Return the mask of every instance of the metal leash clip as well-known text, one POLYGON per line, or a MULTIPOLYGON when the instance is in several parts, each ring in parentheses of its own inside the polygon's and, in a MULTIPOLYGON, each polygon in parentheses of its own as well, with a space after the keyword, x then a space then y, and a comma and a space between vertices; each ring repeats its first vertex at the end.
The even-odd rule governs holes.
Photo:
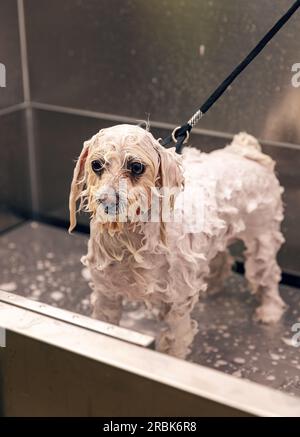
MULTIPOLYGON (((177 126, 179 127, 176 127, 173 131, 171 135, 174 142, 175 144, 179 141, 176 138, 176 133, 181 127, 182 126, 177 126)), ((188 142, 190 134, 188 130, 185 133, 185 138, 183 142, 182 143, 182 144, 186 144, 188 142)))

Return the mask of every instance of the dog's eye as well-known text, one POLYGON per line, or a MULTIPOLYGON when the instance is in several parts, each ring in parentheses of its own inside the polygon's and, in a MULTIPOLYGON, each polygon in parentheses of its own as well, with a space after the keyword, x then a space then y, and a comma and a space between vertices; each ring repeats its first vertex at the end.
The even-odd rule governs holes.
POLYGON ((144 164, 138 161, 133 161, 129 163, 128 167, 134 176, 135 175, 140 175, 144 172, 145 168, 144 164))
POLYGON ((102 171, 103 167, 103 163, 99 160, 93 160, 91 163, 92 170, 96 173, 100 173, 102 171))

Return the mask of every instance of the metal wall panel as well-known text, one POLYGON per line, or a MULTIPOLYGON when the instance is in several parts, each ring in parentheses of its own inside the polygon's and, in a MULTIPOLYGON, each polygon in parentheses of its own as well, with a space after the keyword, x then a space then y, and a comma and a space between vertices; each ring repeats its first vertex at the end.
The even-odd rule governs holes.
POLYGON ((12 113, 0 116, 0 129, 1 133, 0 144, 0 231, 17 223, 22 219, 17 215, 27 214, 31 209, 31 197, 29 163, 29 156, 27 146, 26 124, 24 111, 20 110, 12 113))
MULTIPOLYGON (((65 0, 25 0, 25 7, 29 53, 29 66, 33 101, 134 117, 140 119, 150 115, 150 119, 178 124, 188 118, 198 106, 242 59, 291 4, 291 0, 254 0, 250 2, 246 0, 89 0, 83 1, 65 0)), ((292 86, 292 65, 299 62, 300 41, 298 37, 300 28, 299 11, 249 67, 201 122, 203 128, 232 133, 243 130, 268 140, 290 141, 300 145, 300 135, 297 121, 300 111, 300 89, 292 86), (273 127, 279 120, 289 128, 273 127), (284 104, 284 119, 277 113, 284 104)))
POLYGON ((6 71, 6 87, 0 87, 0 109, 19 103, 23 101, 22 76, 21 66, 20 47, 18 25, 18 19, 17 0, 1 0, 0 5, 1 12, 0 21, 0 63, 4 64, 6 71))

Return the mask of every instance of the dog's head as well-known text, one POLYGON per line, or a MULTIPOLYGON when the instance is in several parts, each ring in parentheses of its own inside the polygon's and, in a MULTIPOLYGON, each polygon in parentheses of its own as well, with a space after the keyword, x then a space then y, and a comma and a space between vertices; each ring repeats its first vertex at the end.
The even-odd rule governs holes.
POLYGON ((149 216, 155 195, 159 198, 164 198, 161 193, 168 192, 168 202, 174 203, 174 193, 182 187, 183 179, 180 163, 180 157, 176 154, 174 149, 166 149, 146 130, 137 126, 122 124, 109 128, 103 129, 89 140, 84 143, 83 149, 75 166, 69 201, 70 215, 70 232, 76 226, 76 201, 80 201, 79 208, 89 212, 103 226, 117 231, 122 229, 124 222, 130 222, 145 221, 145 215, 149 216))

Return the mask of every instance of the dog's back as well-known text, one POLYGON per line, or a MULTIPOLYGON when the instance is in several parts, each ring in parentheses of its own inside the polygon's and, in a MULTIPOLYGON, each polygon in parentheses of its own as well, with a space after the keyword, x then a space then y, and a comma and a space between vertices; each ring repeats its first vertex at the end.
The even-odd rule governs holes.
POLYGON ((256 317, 263 322, 273 322, 278 320, 282 313, 284 306, 278 292, 278 283, 280 279, 281 272, 276 260, 277 253, 284 240, 280 227, 283 216, 283 207, 281 197, 283 190, 274 172, 275 163, 270 157, 263 153, 259 144, 256 139, 249 135, 242 133, 235 136, 231 144, 222 149, 209 153, 203 153, 195 149, 185 149, 183 163, 186 189, 189 190, 189 186, 195 184, 202 189, 200 202, 204 204, 202 233, 194 234, 191 240, 194 251, 202 251, 210 265, 214 257, 227 254, 226 247, 238 238, 243 241, 246 247, 245 259, 246 276, 253 292, 257 293, 261 300, 261 306, 256 309, 256 317), (202 239, 203 234, 207 237, 202 239))
POLYGON ((198 150, 186 148, 184 152, 183 164, 186 190, 191 186, 198 186, 201 192, 202 199, 207 215, 205 221, 211 222, 210 217, 214 216, 214 209, 219 219, 225 216, 227 224, 229 216, 233 214, 233 221, 246 219, 246 216, 256 211, 261 215, 265 212, 267 221, 276 214, 281 221, 282 217, 282 205, 281 196, 283 189, 280 185, 274 171, 275 163, 270 157, 262 152, 261 147, 255 138, 245 133, 241 133, 235 136, 231 144, 222 149, 209 153, 202 153, 198 150))

